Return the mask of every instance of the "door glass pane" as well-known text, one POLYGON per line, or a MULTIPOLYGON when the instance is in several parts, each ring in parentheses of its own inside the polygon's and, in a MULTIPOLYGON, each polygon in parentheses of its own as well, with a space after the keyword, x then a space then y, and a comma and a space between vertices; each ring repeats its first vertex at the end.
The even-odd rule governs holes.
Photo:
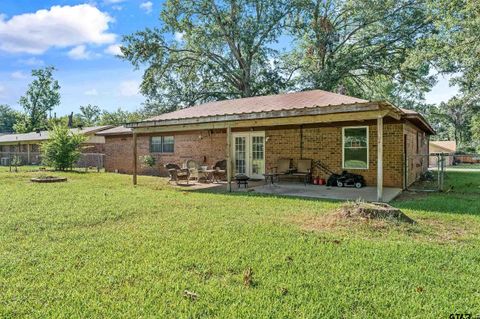
POLYGON ((260 175, 264 174, 264 137, 262 136, 252 136, 252 174, 255 175, 260 175))
POLYGON ((246 174, 246 138, 244 137, 235 137, 235 173, 238 174, 246 174))

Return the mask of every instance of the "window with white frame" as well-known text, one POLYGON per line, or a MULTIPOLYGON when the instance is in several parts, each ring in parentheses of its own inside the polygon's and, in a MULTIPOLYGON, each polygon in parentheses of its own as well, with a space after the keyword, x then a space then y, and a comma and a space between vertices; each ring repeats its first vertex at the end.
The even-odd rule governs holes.
POLYGON ((368 159, 369 153, 368 144, 368 127, 343 127, 343 168, 348 169, 368 169, 368 159))
POLYGON ((152 136, 150 140, 150 151, 153 153, 173 153, 174 151, 174 137, 172 136, 152 136))

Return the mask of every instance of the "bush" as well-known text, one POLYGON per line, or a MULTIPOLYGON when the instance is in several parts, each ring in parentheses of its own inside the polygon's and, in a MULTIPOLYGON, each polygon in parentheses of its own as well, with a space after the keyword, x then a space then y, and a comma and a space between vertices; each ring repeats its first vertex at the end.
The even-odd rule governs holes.
POLYGON ((144 166, 146 167, 150 167, 150 168, 154 167, 156 163, 156 159, 152 156, 151 155, 148 155, 144 156, 142 161, 144 166))
POLYGON ((49 140, 42 145, 43 160, 45 165, 51 166, 56 170, 63 170, 72 168, 74 163, 79 159, 81 154, 80 150, 81 144, 87 139, 82 135, 73 133, 71 130, 64 126, 54 126, 52 130, 49 133, 49 140))

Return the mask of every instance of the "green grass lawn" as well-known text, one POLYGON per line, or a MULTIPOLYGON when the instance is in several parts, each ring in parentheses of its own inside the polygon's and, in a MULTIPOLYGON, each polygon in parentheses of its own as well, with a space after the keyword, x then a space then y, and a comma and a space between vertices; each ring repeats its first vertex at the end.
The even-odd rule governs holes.
POLYGON ((140 176, 138 187, 131 186, 129 176, 104 173, 54 173, 69 178, 68 183, 32 184, 28 179, 39 174, 30 172, 10 173, 0 167, 0 317, 73 318, 136 318, 140 317, 197 318, 206 317, 239 318, 373 318, 447 318, 453 312, 480 314, 480 173, 448 172, 446 183, 454 186, 449 193, 408 198, 392 203, 418 221, 418 225, 409 226, 383 222, 331 222, 328 217, 341 203, 330 201, 259 196, 252 193, 232 194, 197 193, 169 187, 164 179, 140 176), (250 284, 244 285, 244 273, 250 267, 253 272, 250 284), (196 300, 184 297, 184 289, 196 293, 196 300))

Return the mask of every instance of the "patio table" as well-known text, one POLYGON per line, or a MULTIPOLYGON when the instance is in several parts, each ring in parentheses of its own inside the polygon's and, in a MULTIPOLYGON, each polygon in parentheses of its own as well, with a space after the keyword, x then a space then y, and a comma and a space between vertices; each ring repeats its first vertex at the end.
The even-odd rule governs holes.
POLYGON ((275 182, 278 182, 278 176, 281 174, 275 173, 264 173, 265 181, 266 184, 269 184, 270 181, 270 185, 274 185, 275 182))
POLYGON ((207 169, 205 170, 201 170, 205 173, 206 177, 206 181, 212 183, 214 182, 214 172, 216 172, 216 170, 212 169, 207 169))

